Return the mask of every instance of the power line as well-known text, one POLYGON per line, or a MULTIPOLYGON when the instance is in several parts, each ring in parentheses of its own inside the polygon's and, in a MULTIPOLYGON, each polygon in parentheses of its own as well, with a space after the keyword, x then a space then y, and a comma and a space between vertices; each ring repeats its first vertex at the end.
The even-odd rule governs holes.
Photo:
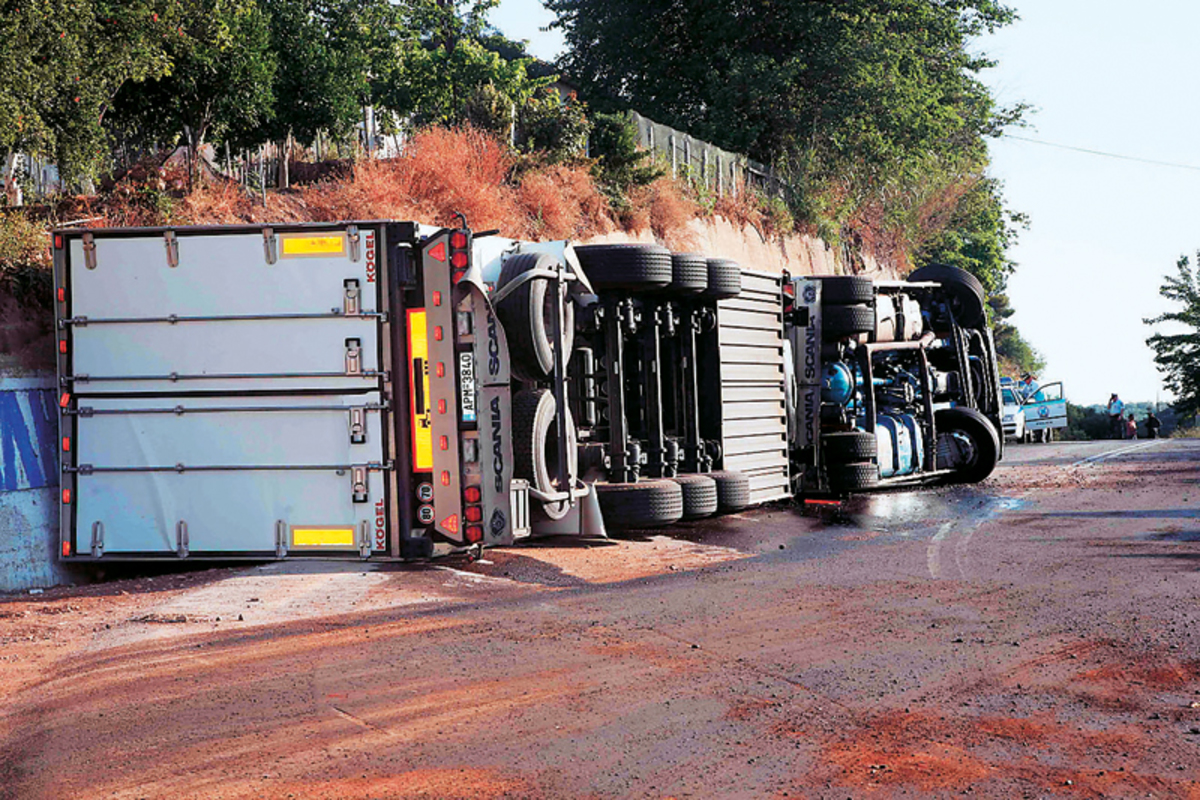
POLYGON ((1009 139, 1065 150, 1109 158, 1165 167, 1196 171, 1200 171, 1200 166, 1155 160, 1131 156, 1050 142, 1006 133, 1002 137, 1009 139))

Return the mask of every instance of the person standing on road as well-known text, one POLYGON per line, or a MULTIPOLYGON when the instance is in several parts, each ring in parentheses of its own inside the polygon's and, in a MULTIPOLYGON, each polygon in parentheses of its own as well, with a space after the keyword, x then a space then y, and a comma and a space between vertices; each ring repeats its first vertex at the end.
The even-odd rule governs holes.
POLYGON ((1113 439, 1119 439, 1123 438, 1125 429, 1123 417, 1124 415, 1124 404, 1120 399, 1117 393, 1113 393, 1107 407, 1110 423, 1110 433, 1113 439))
POLYGON ((1022 396, 1023 400, 1027 402, 1034 398, 1039 389, 1039 387, 1034 376, 1029 373, 1025 373, 1019 386, 1019 390, 1022 396))
POLYGON ((1149 439, 1158 439, 1161 426, 1161 422, 1151 410, 1147 415, 1145 423, 1149 439))
POLYGON ((1137 424, 1135 418, 1134 413, 1130 411, 1126 424, 1126 438, 1133 439, 1137 439, 1137 424))

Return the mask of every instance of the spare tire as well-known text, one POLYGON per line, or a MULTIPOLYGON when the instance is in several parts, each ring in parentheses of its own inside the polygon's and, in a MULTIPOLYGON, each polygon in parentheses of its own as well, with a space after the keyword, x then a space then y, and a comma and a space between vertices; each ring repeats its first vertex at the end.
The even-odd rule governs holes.
MULTIPOLYGON (((512 405, 514 476, 528 480, 533 488, 544 492, 565 491, 570 486, 561 486, 557 480, 558 458, 557 406, 553 393, 547 389, 519 391, 514 397, 512 405)), ((574 424, 568 409, 567 416, 567 454, 569 475, 578 475, 578 449, 574 424)), ((571 507, 566 500, 558 502, 535 503, 531 506, 551 520, 562 519, 571 507)))
POLYGON ((681 485, 670 479, 654 479, 631 483, 594 483, 605 526, 612 529, 639 529, 669 525, 679 521, 685 512, 681 485))
POLYGON ((701 474, 683 474, 671 479, 681 486, 683 501, 683 514, 682 519, 689 520, 704 518, 716 513, 719 505, 717 484, 710 476, 701 474))
POLYGON ((666 287, 672 282, 672 262, 670 250, 657 245, 631 244, 604 244, 575 247, 575 252, 593 287, 598 290, 658 290, 666 287))
POLYGON ((948 265, 932 264, 920 268, 911 273, 907 279, 912 282, 925 281, 941 283, 947 295, 947 299, 956 322, 962 327, 974 327, 985 323, 986 292, 978 279, 967 271, 948 265))
POLYGON ((719 258, 707 258, 707 287, 704 294, 715 299, 727 299, 739 296, 742 289, 742 275, 740 266, 735 261, 719 258))
MULTIPOLYGON (((496 313, 502 324, 508 339, 512 372, 518 379, 532 382, 541 381, 553 374, 554 349, 553 338, 553 316, 556 302, 552 282, 549 278, 532 278, 517 288, 496 305, 496 313)), ((556 262, 553 256, 543 253, 527 253, 509 257, 503 264, 498 284, 500 289, 522 274, 531 270, 552 268, 556 262)), ((573 350, 575 309, 572 300, 566 297, 562 333, 565 365, 573 350)))
POLYGON ((871 303, 874 299, 874 285, 870 279, 857 276, 815 276, 821 282, 822 294, 821 300, 823 304, 840 305, 871 303))
POLYGON ((702 255, 687 253, 674 253, 672 257, 672 279, 669 288, 672 292, 684 294, 694 294, 704 292, 708 285, 708 274, 707 259, 702 255))
POLYGON ((986 479, 995 468, 1001 451, 1000 436, 988 418, 977 410, 965 407, 954 407, 936 411, 934 418, 938 436, 937 449, 938 469, 955 469, 949 481, 955 483, 974 483, 986 479))
POLYGON ((718 506, 720 511, 724 513, 735 512, 750 506, 750 491, 749 478, 742 473, 737 471, 724 470, 704 473, 716 482, 718 497, 718 506))

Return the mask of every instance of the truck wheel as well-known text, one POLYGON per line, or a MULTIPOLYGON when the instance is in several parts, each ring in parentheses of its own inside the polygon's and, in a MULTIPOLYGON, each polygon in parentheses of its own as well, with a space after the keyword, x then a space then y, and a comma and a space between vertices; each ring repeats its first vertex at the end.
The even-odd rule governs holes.
MULTIPOLYGON (((517 378, 526 381, 540 381, 553 374, 554 345, 553 340, 553 318, 556 302, 551 279, 535 278, 526 282, 497 304, 496 311, 508 337, 512 372, 517 378)), ((504 262, 498 285, 500 289, 523 273, 536 269, 552 268, 556 260, 548 254, 527 253, 510 257, 504 262)), ((574 344, 574 304, 569 298, 565 301, 562 337, 565 360, 569 360, 574 344)))
POLYGON ((964 407, 953 407, 935 412, 935 423, 938 433, 937 452, 938 468, 956 470, 949 481, 955 483, 973 483, 981 481, 988 477, 994 469, 999 458, 1000 448, 999 437, 994 426, 985 416, 976 410, 964 407))
POLYGON ((821 438, 821 443, 825 454, 826 464, 832 465, 865 462, 874 462, 877 458, 878 448, 875 435, 867 432, 858 431, 823 434, 821 438))
POLYGON ((874 283, 869 279, 857 276, 816 276, 821 283, 822 290, 821 303, 831 305, 870 304, 874 299, 874 283))
MULTIPOLYGON (((513 432, 514 476, 529 480, 534 488, 544 492, 563 491, 571 487, 561 486, 557 480, 558 466, 558 436, 555 397, 549 389, 519 391, 513 398, 513 432)), ((569 474, 578 475, 578 450, 574 425, 568 409, 567 418, 567 453, 569 474)), ((542 503, 534 505, 551 520, 562 519, 571 508, 567 500, 555 503, 542 503)))
POLYGON ((654 479, 631 483, 594 483, 606 527, 617 529, 639 529, 669 525, 679 521, 685 513, 682 486, 671 479, 654 479))
POLYGON ((683 500, 683 514, 682 519, 687 520, 699 519, 713 515, 717 511, 719 504, 717 484, 710 476, 701 474, 687 474, 677 476, 671 479, 681 487, 683 500))
POLYGON ((741 295, 742 285, 741 267, 735 262, 727 259, 713 258, 707 258, 707 287, 704 295, 717 299, 728 299, 741 295))
POLYGON ((822 311, 824 316, 823 324, 824 334, 827 338, 839 338, 849 335, 855 335, 874 332, 876 322, 874 310, 870 306, 862 305, 835 305, 823 307, 822 311))
POLYGON ((723 513, 729 513, 741 510, 750 505, 750 487, 748 477, 738 471, 725 470, 706 473, 709 478, 713 479, 716 483, 718 498, 718 508, 723 513))
POLYGON ((986 292, 977 278, 964 270, 947 265, 931 264, 916 270, 907 277, 909 281, 928 281, 941 283, 948 294, 948 299, 956 321, 961 327, 973 327, 983 324, 986 319, 985 310, 986 292))
POLYGON ((834 465, 827 468, 830 488, 834 493, 842 494, 874 487, 879 483, 879 469, 876 463, 847 463, 834 465))
POLYGON ((612 289, 634 290, 655 290, 667 287, 672 282, 672 261, 670 251, 658 245, 626 244, 606 244, 602 245, 586 245, 575 248, 575 252, 591 283, 598 290, 612 289))
POLYGON ((686 294, 696 294, 704 292, 708 286, 708 274, 707 259, 701 255, 686 253, 673 253, 672 258, 672 279, 669 288, 673 293, 686 294))

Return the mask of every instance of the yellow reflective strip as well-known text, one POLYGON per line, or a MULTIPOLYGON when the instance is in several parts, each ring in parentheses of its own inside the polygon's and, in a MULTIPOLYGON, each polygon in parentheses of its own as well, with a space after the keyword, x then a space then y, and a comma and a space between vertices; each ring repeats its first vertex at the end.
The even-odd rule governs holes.
POLYGON ((302 234, 282 234, 282 256, 311 256, 315 255, 328 256, 344 255, 346 251, 346 243, 344 235, 302 234))
POLYGON ((411 309, 408 313, 408 345, 409 351, 411 427, 413 447, 413 470, 418 471, 432 470, 433 464, 432 404, 430 385, 428 356, 427 315, 425 310, 411 309), (423 408, 418 409, 418 381, 423 390, 423 408))
POLYGON ((355 547, 354 528, 310 528, 292 527, 292 546, 297 547, 326 546, 325 547, 355 547))

